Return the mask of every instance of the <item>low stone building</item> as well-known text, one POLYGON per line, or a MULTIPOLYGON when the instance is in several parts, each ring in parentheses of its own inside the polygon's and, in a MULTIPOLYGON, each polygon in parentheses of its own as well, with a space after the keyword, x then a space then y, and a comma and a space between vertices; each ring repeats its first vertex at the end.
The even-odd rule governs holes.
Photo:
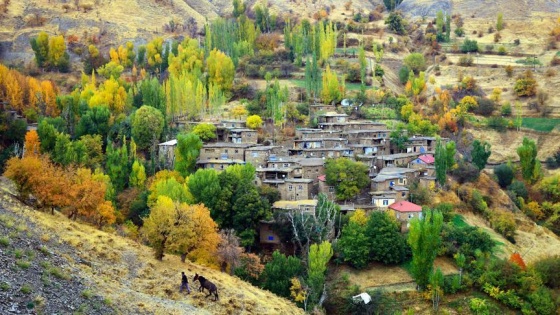
POLYGON ((250 147, 245 149, 245 156, 244 158, 246 162, 252 164, 256 168, 266 168, 268 165, 268 161, 271 155, 279 153, 281 147, 275 146, 256 146, 250 147))
POLYGON ((392 191, 372 191, 371 193, 370 191, 372 205, 379 209, 387 209, 389 205, 393 204, 396 200, 396 192, 392 191))
POLYGON ((275 202, 272 207, 274 211, 292 211, 297 210, 302 212, 311 213, 309 214, 315 213, 316 208, 319 200, 313 199, 309 200, 303 200, 289 201, 283 200, 275 202))
POLYGON ((409 228, 409 223, 412 218, 422 218, 422 207, 413 203, 406 201, 399 201, 389 205, 388 209, 393 212, 396 218, 403 223, 403 230, 409 228))
POLYGON ((219 171, 226 169, 228 166, 235 165, 244 165, 245 161, 244 160, 234 159, 201 159, 196 162, 197 168, 212 169, 219 171))
POLYGON ((254 144, 238 143, 219 142, 217 143, 209 143, 204 145, 201 149, 199 159, 201 160, 220 159, 245 160, 245 149, 255 146, 254 144))
POLYGON ((244 143, 257 144, 258 140, 258 138, 257 131, 252 129, 244 128, 232 128, 228 130, 228 132, 227 139, 228 137, 228 142, 235 143, 244 143))
POLYGON ((175 155, 175 149, 177 145, 177 141, 178 140, 174 139, 169 141, 158 144, 158 156, 161 163, 163 163, 163 164, 165 168, 172 168, 174 167, 175 155))
POLYGON ((299 159, 296 163, 301 170, 301 176, 299 176, 303 178, 312 179, 316 184, 318 181, 318 176, 325 173, 325 160, 321 158, 302 158, 304 159, 299 159))
POLYGON ((277 187, 279 191, 281 196, 281 200, 295 201, 296 200, 307 200, 312 199, 313 196, 317 194, 317 189, 314 188, 313 180, 311 179, 302 178, 298 179, 294 178, 288 178, 283 181, 283 183, 278 184, 277 187))

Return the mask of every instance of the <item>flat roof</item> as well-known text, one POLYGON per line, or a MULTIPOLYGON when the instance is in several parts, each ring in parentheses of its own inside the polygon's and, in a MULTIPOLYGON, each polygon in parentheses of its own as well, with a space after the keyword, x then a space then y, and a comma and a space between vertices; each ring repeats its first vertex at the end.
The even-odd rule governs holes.
POLYGON ((175 139, 172 140, 158 144, 158 146, 170 146, 175 145, 177 144, 177 140, 175 139))
POLYGON ((325 161, 321 158, 304 158, 295 162, 302 166, 313 166, 324 165, 325 161))
POLYGON ((242 148, 246 148, 250 147, 257 146, 256 144, 246 143, 237 143, 223 142, 220 142, 216 143, 209 143, 204 145, 203 148, 219 148, 223 147, 242 148))
POLYGON ((309 200, 302 200, 290 201, 282 200, 278 201, 273 204, 273 208, 282 209, 299 209, 300 206, 316 206, 318 202, 318 200, 311 200, 307 199, 309 200))
POLYGON ((263 151, 270 150, 276 148, 280 148, 280 146, 254 146, 256 147, 251 147, 246 149, 246 151, 263 151))
POLYGON ((232 159, 203 159, 205 160, 200 160, 195 163, 198 164, 206 164, 210 163, 219 164, 245 164, 245 162, 244 160, 232 159))
POLYGON ((312 179, 300 178, 287 178, 286 177, 285 182, 302 183, 312 183, 313 181, 312 179))

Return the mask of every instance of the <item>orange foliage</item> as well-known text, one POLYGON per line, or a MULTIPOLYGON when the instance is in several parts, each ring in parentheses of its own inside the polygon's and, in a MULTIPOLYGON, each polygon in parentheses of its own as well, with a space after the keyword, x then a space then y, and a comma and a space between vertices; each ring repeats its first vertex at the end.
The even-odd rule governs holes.
POLYGON ((527 269, 526 268, 526 265, 520 254, 518 252, 514 252, 510 257, 509 261, 519 266, 523 270, 527 269))
POLYGON ((25 142, 24 146, 25 150, 25 154, 31 156, 36 156, 40 155, 40 140, 38 134, 35 130, 31 130, 26 133, 25 138, 25 142))
POLYGON ((255 279, 259 279, 260 276, 264 269, 264 265, 260 263, 260 259, 256 254, 250 253, 243 253, 240 255, 241 265, 242 265, 249 276, 255 279))
POLYGON ((278 34, 274 33, 267 33, 265 34, 261 34, 256 40, 256 45, 257 49, 262 50, 267 50, 272 51, 278 47, 278 43, 280 38, 278 34))
POLYGON ((446 130, 453 133, 458 131, 457 121, 456 120, 450 112, 447 112, 439 119, 438 124, 441 130, 446 130))
POLYGON ((70 193, 74 201, 71 207, 66 208, 66 212, 69 218, 75 219, 79 215, 89 219, 96 219, 98 205, 104 202, 106 190, 106 184, 102 181, 95 179, 90 169, 80 168, 76 170, 73 180, 73 184, 70 193))
POLYGON ((104 226, 102 225, 112 224, 116 221, 115 210, 111 202, 109 201, 105 201, 100 204, 99 205, 96 210, 97 210, 93 217, 95 224, 99 227, 104 226))

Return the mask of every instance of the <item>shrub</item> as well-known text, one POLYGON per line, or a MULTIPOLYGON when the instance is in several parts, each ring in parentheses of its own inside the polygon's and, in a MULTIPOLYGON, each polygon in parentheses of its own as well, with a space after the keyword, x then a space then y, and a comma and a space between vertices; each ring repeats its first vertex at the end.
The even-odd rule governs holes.
POLYGON ((514 177, 514 173, 512 168, 507 164, 501 164, 495 168, 494 171, 494 175, 496 176, 498 183, 500 187, 505 188, 510 185, 514 177))
POLYGON ((499 233, 512 242, 515 242, 514 238, 515 234, 516 226, 515 220, 513 215, 511 212, 503 211, 496 211, 491 213, 490 219, 490 223, 492 227, 495 231, 499 233))
POLYGON ((462 46, 461 44, 461 50, 463 53, 472 52, 477 52, 478 50, 478 44, 476 40, 472 40, 466 39, 463 42, 462 46))
POLYGON ((536 271, 540 276, 542 280, 544 285, 554 289, 560 288, 560 256, 556 256, 552 257, 548 257, 543 259, 536 262, 533 266, 536 271))
POLYGON ((5 247, 9 246, 10 242, 10 239, 6 236, 2 236, 4 237, 0 237, 0 245, 5 247))
POLYGON ((512 192, 516 197, 522 197, 523 199, 527 199, 528 197, 528 191, 526 186, 524 182, 518 181, 514 181, 513 183, 508 186, 508 191, 512 192))
POLYGON ((405 22, 401 13, 397 11, 398 12, 392 11, 389 15, 385 21, 385 24, 389 26, 387 27, 392 31, 400 35, 404 35, 406 33, 405 26, 406 22, 405 22))
POLYGON ((505 69, 506 74, 508 77, 512 77, 513 73, 513 67, 511 65, 507 65, 504 69, 505 69))
POLYGON ((537 91, 537 83, 533 76, 532 72, 528 69, 523 75, 518 77, 514 85, 514 90, 517 96, 521 97, 526 96, 532 96, 536 95, 537 91))
POLYGON ((473 182, 477 180, 480 174, 480 172, 477 167, 473 166, 472 164, 467 162, 462 161, 458 163, 458 167, 452 171, 452 174, 460 184, 462 184, 466 182, 473 182))
POLYGON ((486 116, 488 116, 492 114, 495 108, 495 102, 489 99, 485 98, 478 98, 477 100, 478 106, 474 108, 474 112, 479 115, 486 116))
POLYGON ((458 63, 460 66, 469 67, 473 65, 473 57, 469 56, 461 56, 458 63))
POLYGON ((20 288, 20 292, 25 293, 23 294, 28 294, 32 292, 32 288, 29 284, 25 284, 20 288))
POLYGON ((465 33, 463 28, 461 27, 457 27, 454 32, 455 33, 457 37, 461 37, 464 36, 464 32, 465 33))
POLYGON ((505 131, 507 129, 508 123, 507 119, 506 119, 502 117, 497 117, 493 116, 495 117, 489 117, 487 120, 487 125, 488 127, 501 132, 505 131))
POLYGON ((506 116, 507 117, 511 116, 512 112, 512 107, 510 103, 509 102, 503 105, 502 106, 500 111, 502 116, 506 116))
POLYGON ((407 83, 408 79, 409 79, 410 69, 407 65, 404 65, 400 68, 399 73, 399 80, 403 85, 407 83))
POLYGON ((410 54, 404 58, 404 64, 410 68, 417 75, 420 71, 424 71, 426 68, 426 62, 423 54, 419 53, 412 53, 410 54))
POLYGON ((498 54, 501 55, 506 55, 507 53, 507 49, 506 51, 505 45, 504 47, 503 45, 499 47, 498 50, 498 54))

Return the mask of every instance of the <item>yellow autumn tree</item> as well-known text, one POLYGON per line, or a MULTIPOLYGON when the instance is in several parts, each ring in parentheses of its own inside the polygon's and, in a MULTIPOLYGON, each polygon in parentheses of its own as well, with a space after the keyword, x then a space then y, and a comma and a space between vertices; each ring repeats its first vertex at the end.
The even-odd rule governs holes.
POLYGON ((328 65, 323 73, 322 80, 322 88, 321 95, 322 101, 326 104, 330 104, 331 102, 335 102, 339 101, 343 93, 342 93, 340 85, 336 72, 330 70, 330 66, 328 65))
POLYGON ((59 67, 61 62, 64 60, 64 56, 66 52, 66 45, 63 35, 55 36, 49 38, 48 61, 50 65, 55 67, 59 67))
POLYGON ((26 133, 25 138, 25 142, 24 147, 26 156, 36 156, 40 155, 40 140, 38 134, 35 130, 31 130, 26 133))
POLYGON ((52 82, 47 80, 41 82, 41 89, 42 101, 44 102, 45 110, 45 114, 52 117, 56 117, 61 113, 56 103, 57 92, 52 82))
POLYGON ((263 121, 259 115, 252 115, 248 117, 247 116, 246 123, 247 127, 251 129, 256 129, 261 127, 263 123, 263 121))
POLYGON ((229 56, 222 52, 218 50, 214 49, 210 53, 207 59, 208 82, 216 84, 222 91, 230 91, 232 87, 235 73, 235 68, 233 62, 229 56))
POLYGON ((238 119, 248 114, 248 112, 245 107, 241 105, 237 105, 231 110, 231 114, 234 118, 238 118, 238 119))

